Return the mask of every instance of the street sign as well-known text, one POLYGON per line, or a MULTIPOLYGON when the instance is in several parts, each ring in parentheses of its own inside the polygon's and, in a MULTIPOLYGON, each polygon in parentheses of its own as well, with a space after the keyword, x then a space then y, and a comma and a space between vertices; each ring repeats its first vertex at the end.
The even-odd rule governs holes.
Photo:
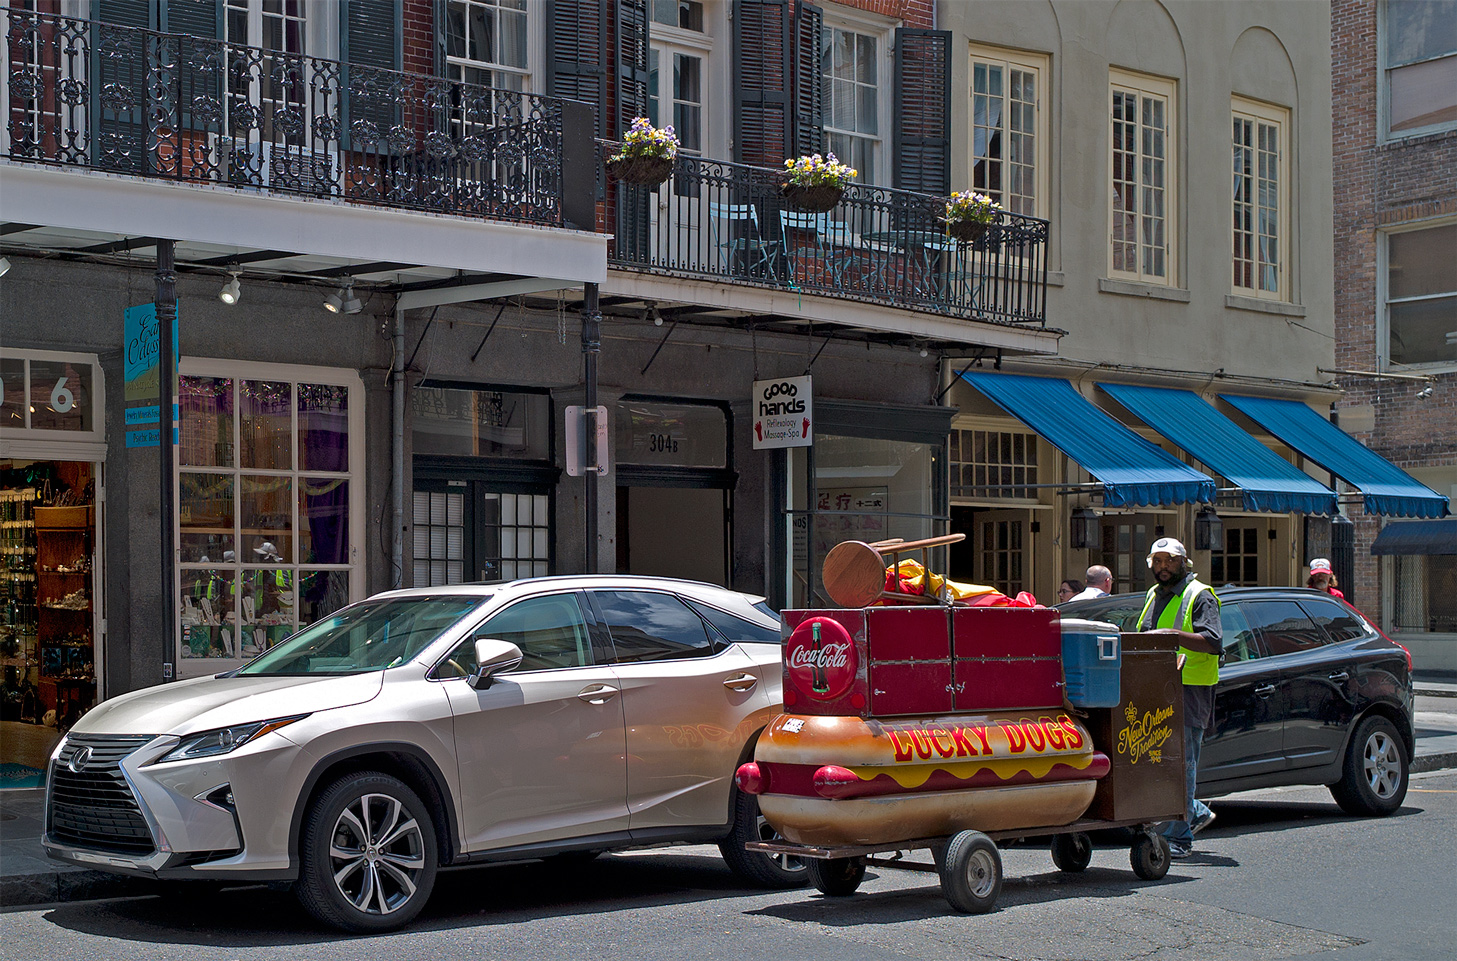
POLYGON ((812 376, 806 376, 757 381, 753 384, 753 444, 754 450, 813 446, 812 376))
POLYGON ((605 476, 608 472, 609 451, 607 411, 605 405, 589 409, 579 405, 565 407, 565 425, 566 471, 569 476, 580 476, 589 471, 605 476), (587 423, 588 419, 595 423, 595 427, 587 423))

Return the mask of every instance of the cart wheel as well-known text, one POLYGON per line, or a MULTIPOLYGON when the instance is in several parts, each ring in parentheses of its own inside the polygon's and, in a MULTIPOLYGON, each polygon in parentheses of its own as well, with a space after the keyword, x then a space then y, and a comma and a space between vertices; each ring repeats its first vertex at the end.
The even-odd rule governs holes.
POLYGON ((1170 851, 1167 840, 1160 835, 1145 832, 1136 839, 1130 849, 1130 859, 1133 870, 1141 879, 1153 881, 1162 879, 1168 872, 1171 862, 1170 851))
POLYGON ((861 856, 855 857, 820 859, 809 859, 807 863, 809 879, 818 890, 827 896, 834 897, 845 897, 853 894, 863 881, 866 870, 866 859, 861 856))
POLYGON ((999 895, 1002 881, 1002 863, 996 844, 984 834, 974 831, 963 831, 952 837, 946 848, 941 875, 943 894, 953 908, 964 913, 981 914, 993 909, 999 895))
POLYGON ((1055 865, 1062 871, 1074 873, 1083 871, 1088 867, 1092 856, 1092 844, 1088 834, 1080 832, 1054 835, 1051 845, 1051 855, 1055 865))

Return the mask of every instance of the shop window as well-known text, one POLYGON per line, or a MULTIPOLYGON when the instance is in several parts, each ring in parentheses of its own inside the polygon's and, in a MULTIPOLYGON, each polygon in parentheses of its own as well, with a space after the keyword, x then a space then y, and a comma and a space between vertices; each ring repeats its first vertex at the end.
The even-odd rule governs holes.
POLYGON ((362 451, 357 421, 362 415, 358 383, 331 382, 329 377, 288 376, 288 368, 274 368, 265 376, 185 371, 179 382, 178 514, 180 658, 185 659, 237 659, 255 656, 302 627, 341 608, 361 591, 361 575, 353 561, 362 530, 358 499, 362 451))
POLYGON ((412 450, 415 455, 435 455, 514 458, 549 461, 551 430, 550 399, 547 394, 432 386, 421 386, 412 391, 412 450))
POLYGON ((1457 366, 1457 222, 1444 225, 1386 235, 1386 266, 1384 290, 1387 359, 1393 364, 1457 366))
POLYGON ((1262 528, 1248 527, 1233 527, 1225 524, 1223 549, 1211 552, 1210 581, 1216 587, 1229 585, 1246 586, 1257 586, 1260 582, 1260 547, 1262 528))
POLYGON ((682 404, 626 399, 618 404, 615 422, 615 452, 619 463, 651 467, 721 468, 727 466, 726 412, 716 405, 682 404))
POLYGON ((42 352, 27 357, 11 356, 0 358, 0 428, 78 433, 100 434, 100 424, 97 418, 97 370, 93 363, 77 358, 70 358, 42 352))
POLYGON ((1026 589, 1025 582, 1026 561, 1024 541, 1025 524, 1022 520, 1008 519, 1004 520, 988 520, 980 522, 980 567, 982 579, 1008 596, 1014 596, 1026 589))
POLYGON ((1418 2, 1403 1, 1382 3, 1380 50, 1383 62, 1382 77, 1387 134, 1392 137, 1409 137, 1450 128, 1457 124, 1457 0, 1425 0, 1418 2))
POLYGON ((1393 629, 1400 632, 1427 633, 1457 633, 1457 555, 1434 555, 1430 556, 1395 556, 1393 629))
POLYGON ((1038 479, 1038 440, 1035 434, 1023 432, 960 429, 951 431, 949 438, 949 457, 951 477, 950 492, 953 497, 1005 499, 1010 498, 1035 498, 1038 479))
POLYGON ((413 502, 413 585, 418 587, 543 576, 550 574, 551 507, 548 493, 514 493, 490 490, 488 481, 438 482, 417 481, 413 502))

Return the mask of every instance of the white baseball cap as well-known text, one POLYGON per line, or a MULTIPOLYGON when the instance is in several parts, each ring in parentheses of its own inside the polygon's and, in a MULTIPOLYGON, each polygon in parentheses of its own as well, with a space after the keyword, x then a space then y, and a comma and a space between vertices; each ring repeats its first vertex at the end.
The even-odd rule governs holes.
POLYGON ((1310 563, 1309 567, 1311 575, 1318 572, 1333 573, 1333 569, 1331 561, 1325 558, 1315 558, 1310 563))
POLYGON ((1186 547, 1178 540, 1169 536, 1157 539, 1152 546, 1146 559, 1147 564, 1151 567, 1154 555, 1159 553, 1188 558, 1186 547))

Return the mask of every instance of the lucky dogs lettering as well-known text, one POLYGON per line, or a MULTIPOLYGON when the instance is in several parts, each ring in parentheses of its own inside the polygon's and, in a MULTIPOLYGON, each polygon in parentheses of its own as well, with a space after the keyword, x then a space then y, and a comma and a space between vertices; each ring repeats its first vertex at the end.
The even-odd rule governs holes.
POLYGON ((1040 754, 1049 751, 1076 751, 1085 745, 1085 735, 1069 715, 1060 715, 1055 718, 1044 716, 1037 719, 981 725, 948 725, 885 730, 895 748, 895 761, 925 760, 975 756, 1020 756, 1029 753, 1040 754))

